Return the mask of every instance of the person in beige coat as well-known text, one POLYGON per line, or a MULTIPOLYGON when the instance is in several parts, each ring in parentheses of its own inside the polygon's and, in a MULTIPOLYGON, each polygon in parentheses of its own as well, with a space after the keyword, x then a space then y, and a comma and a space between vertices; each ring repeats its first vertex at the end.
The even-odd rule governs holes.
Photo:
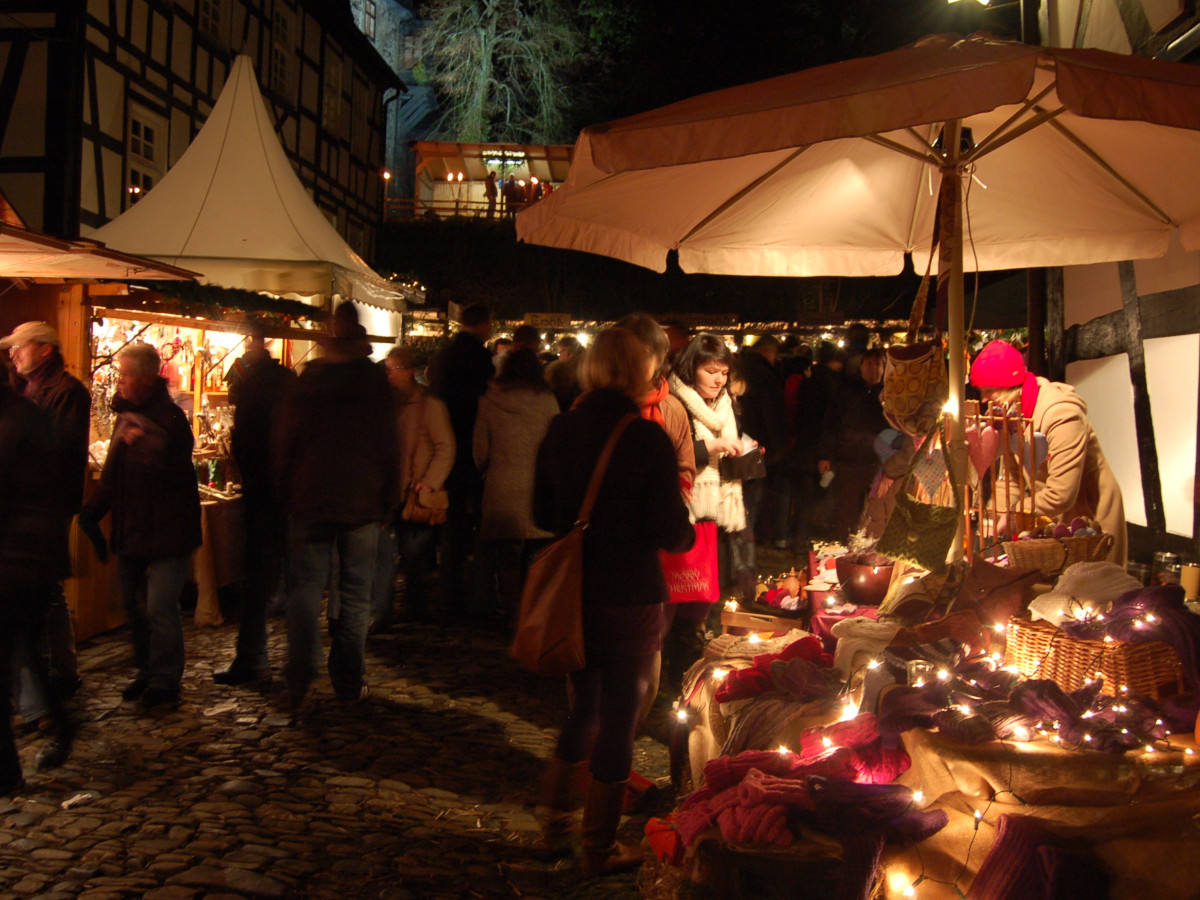
MULTIPOLYGON (((1028 372, 1020 352, 1007 342, 996 340, 985 346, 972 366, 970 380, 987 402, 1000 404, 1032 420, 1034 432, 1045 435, 1047 452, 1036 468, 1032 496, 1032 512, 1067 524, 1077 517, 1096 520, 1103 533, 1113 535, 1114 542, 1107 560, 1124 566, 1127 558, 1127 537, 1121 490, 1088 420, 1087 405, 1070 385, 1054 382, 1028 372)), ((1028 511, 1030 504, 1027 497, 1022 503, 1028 511)))
POLYGON ((493 382, 480 401, 473 436, 473 457, 483 479, 481 518, 475 564, 479 575, 472 581, 481 593, 471 599, 477 616, 498 616, 507 623, 515 619, 526 566, 532 557, 553 535, 534 525, 532 502, 535 465, 538 448, 552 419, 560 412, 558 402, 545 380, 539 360, 531 348, 519 348, 506 355, 493 382))
MULTIPOLYGON (((416 381, 417 361, 415 350, 406 346, 397 346, 391 350, 385 362, 388 378, 396 393, 401 482, 405 490, 420 493, 441 491, 454 463, 456 444, 446 405, 416 381)), ((395 535, 381 551, 373 605, 374 630, 385 627, 391 617, 391 589, 398 560, 404 565, 406 619, 422 620, 428 617, 428 581, 435 567, 435 524, 407 521, 398 515, 393 529, 385 528, 384 533, 395 535)))

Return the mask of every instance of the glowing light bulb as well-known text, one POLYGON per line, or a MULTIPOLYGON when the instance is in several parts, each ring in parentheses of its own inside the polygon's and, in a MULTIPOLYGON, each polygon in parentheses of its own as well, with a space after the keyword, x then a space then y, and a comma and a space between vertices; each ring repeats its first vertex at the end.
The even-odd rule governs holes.
POLYGON ((965 716, 973 715, 973 710, 969 705, 963 704, 959 704, 956 708, 958 712, 965 716))
POLYGON ((688 717, 688 713, 686 709, 679 709, 676 714, 677 720, 681 722, 685 722, 688 717))
POLYGON ((979 810, 975 810, 974 814, 974 818, 977 823, 982 820, 983 816, 982 812, 979 810))
POLYGON ((914 803, 919 803, 923 802, 924 798, 923 791, 918 790, 912 792, 912 798, 914 803))
POLYGON ((728 670, 723 668, 717 668, 712 671, 712 678, 718 681, 722 680, 728 676, 728 670))
POLYGON ((879 668, 881 664, 878 659, 871 659, 867 664, 867 668, 870 670, 875 670, 879 668))
POLYGON ((757 644, 762 642, 762 639, 760 635, 756 633, 751 633, 748 637, 748 642, 752 644, 757 644))
POLYGON ((858 717, 858 705, 852 700, 847 700, 843 706, 843 710, 840 717, 840 721, 848 721, 858 717))
POLYGON ((1013 728, 1013 738, 1020 742, 1024 742, 1028 741, 1030 737, 1030 733, 1028 729, 1022 726, 1017 726, 1013 728))
POLYGON ((737 600, 730 599, 725 602, 725 610, 731 612, 735 612, 739 609, 737 600))
POLYGON ((1149 754, 1155 752, 1155 747, 1149 744, 1145 746, 1145 752, 1149 754))
POLYGON ((939 669, 937 672, 937 678, 942 681, 946 680, 950 677, 950 673, 944 669, 939 669))
POLYGON ((825 748, 830 748, 834 745, 832 739, 825 735, 822 739, 823 744, 825 748))
POLYGON ((781 745, 777 748, 777 752, 781 754, 789 754, 791 751, 785 745, 781 745))
POLYGON ((998 634, 1003 634, 1006 632, 1007 628, 1005 624, 997 624, 993 626, 993 630, 998 634))

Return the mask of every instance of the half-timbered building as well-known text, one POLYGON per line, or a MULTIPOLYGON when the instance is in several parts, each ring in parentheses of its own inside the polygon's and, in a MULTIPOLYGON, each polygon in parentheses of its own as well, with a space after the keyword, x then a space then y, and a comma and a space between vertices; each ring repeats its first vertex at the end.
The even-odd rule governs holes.
POLYGON ((250 55, 284 149, 312 198, 353 249, 370 260, 383 204, 386 101, 405 88, 356 23, 348 0, 12 0, 0 15, 0 188, 30 228, 69 238, 87 235, 128 208, 157 183, 189 145, 211 111, 237 53, 250 55))

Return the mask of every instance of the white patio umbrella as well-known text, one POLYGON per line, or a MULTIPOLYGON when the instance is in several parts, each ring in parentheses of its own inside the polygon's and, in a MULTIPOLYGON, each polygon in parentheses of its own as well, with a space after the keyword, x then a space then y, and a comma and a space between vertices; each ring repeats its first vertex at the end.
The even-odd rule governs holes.
POLYGON ((966 466, 961 409, 965 373, 962 271, 1116 261, 1164 255, 1175 232, 1185 249, 1200 249, 1200 68, 1097 51, 1043 48, 986 38, 942 35, 873 57, 852 60, 704 95, 583 131, 564 187, 517 216, 517 237, 527 242, 605 254, 662 272, 672 250, 684 272, 782 276, 897 275, 908 252, 920 272, 928 259, 940 183, 947 178, 942 224, 941 273, 949 277, 950 410, 955 411, 954 456, 961 475, 966 466))

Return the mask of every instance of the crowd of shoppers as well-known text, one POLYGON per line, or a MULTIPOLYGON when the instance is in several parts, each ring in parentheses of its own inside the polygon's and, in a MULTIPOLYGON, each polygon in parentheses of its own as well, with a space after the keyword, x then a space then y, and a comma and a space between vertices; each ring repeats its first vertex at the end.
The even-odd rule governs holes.
MULTIPOLYGON (((753 600, 758 541, 802 551, 814 539, 846 540, 855 529, 881 529, 894 480, 913 453, 913 440, 889 429, 879 401, 885 358, 859 334, 844 347, 822 342, 814 350, 765 336, 737 355, 717 334, 696 334, 636 312, 598 334, 589 348, 564 337, 552 362, 539 357, 543 336, 527 325, 491 347, 492 315, 481 305, 462 310, 458 334, 425 365, 412 346, 395 346, 378 365, 350 304, 336 309, 320 355, 297 375, 270 356, 262 332, 252 332, 229 386, 235 409, 232 449, 240 473, 245 514, 247 573, 235 657, 213 680, 228 686, 270 681, 266 620, 273 595, 285 595, 287 655, 283 668, 291 713, 304 715, 318 671, 327 669, 336 700, 354 704, 366 696, 365 650, 367 635, 403 621, 456 617, 511 627, 528 565, 536 550, 573 527, 603 447, 616 435, 584 544, 583 594, 586 667, 570 676, 570 707, 544 775, 538 813, 545 852, 561 851, 574 810, 583 805, 582 866, 585 877, 633 865, 641 856, 615 842, 631 770, 634 735, 661 681, 676 690, 703 649, 714 601, 671 597, 662 561, 691 550, 701 525, 716 526, 721 587, 753 600), (329 652, 322 661, 322 607, 328 622, 329 652), (402 609, 393 608, 398 573, 404 584, 402 609)), ((137 672, 122 694, 145 712, 178 702, 185 658, 180 599, 193 550, 201 543, 200 507, 188 419, 170 395, 157 350, 137 341, 119 350, 114 428, 97 487, 83 504, 90 393, 65 371, 56 333, 44 323, 25 323, 0 342, 13 362, 13 385, 0 378, 0 737, 0 794, 22 781, 9 720, 14 697, 27 718, 41 706, 51 726, 35 761, 39 769, 58 766, 69 756, 76 727, 68 702, 80 683, 61 580, 69 574, 68 533, 74 515, 100 558, 115 554, 137 672)), ((1095 515, 1123 536, 1120 497, 1078 399, 1069 389, 1029 375, 1016 349, 997 341, 982 353, 971 378, 986 401, 1018 408, 1053 435, 1051 460, 1040 478, 1038 513, 1095 515)))

